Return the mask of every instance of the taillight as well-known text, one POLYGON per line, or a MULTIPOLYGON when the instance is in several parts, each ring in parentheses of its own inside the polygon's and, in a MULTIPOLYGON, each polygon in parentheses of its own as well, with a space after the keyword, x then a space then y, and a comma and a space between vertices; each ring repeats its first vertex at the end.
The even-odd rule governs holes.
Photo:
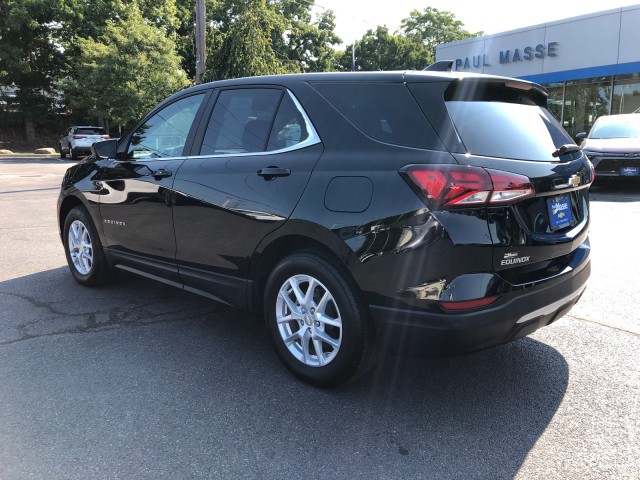
POLYGON ((530 197, 535 194, 531 181, 525 176, 512 173, 472 166, 452 165, 410 165, 403 168, 400 172, 409 183, 426 202, 430 208, 475 206, 497 204, 503 204, 530 197))
POLYGON ((87 137, 83 136, 75 135, 74 134, 73 139, 84 139, 87 137))

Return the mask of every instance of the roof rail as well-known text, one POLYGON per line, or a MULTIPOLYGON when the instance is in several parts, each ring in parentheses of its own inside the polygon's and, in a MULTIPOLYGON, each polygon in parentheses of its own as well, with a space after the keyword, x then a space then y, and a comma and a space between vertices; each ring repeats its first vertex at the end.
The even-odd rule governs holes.
POLYGON ((454 61, 450 60, 442 60, 444 61, 439 61, 432 64, 423 69, 423 71, 442 71, 440 72, 448 71, 452 71, 452 66, 453 68, 454 61))

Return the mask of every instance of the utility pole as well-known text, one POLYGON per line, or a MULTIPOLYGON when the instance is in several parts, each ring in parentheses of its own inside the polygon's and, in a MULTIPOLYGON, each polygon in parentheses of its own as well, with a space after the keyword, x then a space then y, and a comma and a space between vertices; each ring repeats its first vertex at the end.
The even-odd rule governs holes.
POLYGON ((354 42, 352 45, 352 61, 351 70, 353 73, 356 69, 356 62, 355 51, 356 41, 354 41, 354 42))
POLYGON ((196 28, 195 43, 196 51, 195 80, 196 84, 201 84, 205 70, 206 60, 205 28, 206 17, 205 8, 205 0, 196 0, 196 28))

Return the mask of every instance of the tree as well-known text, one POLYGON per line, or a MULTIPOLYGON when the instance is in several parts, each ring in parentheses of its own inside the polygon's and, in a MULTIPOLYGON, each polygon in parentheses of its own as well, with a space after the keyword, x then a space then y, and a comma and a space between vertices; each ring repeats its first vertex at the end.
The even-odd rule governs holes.
MULTIPOLYGON (((366 71, 422 69, 433 62, 433 58, 428 48, 420 41, 414 38, 409 38, 402 35, 396 35, 390 34, 387 27, 378 26, 376 30, 368 30, 365 34, 356 44, 355 50, 356 60, 356 70, 366 71)), ((348 45, 340 63, 343 69, 347 70, 351 68, 353 45, 348 45)))
POLYGON ((220 0, 213 4, 210 10, 208 5, 207 15, 212 26, 209 31, 208 44, 208 80, 260 74, 334 70, 336 66, 336 53, 333 47, 341 41, 335 33, 335 17, 332 11, 328 10, 319 15, 313 21, 311 10, 313 2, 294 0, 220 0))
POLYGON ((437 45, 444 43, 466 39, 482 35, 483 31, 472 33, 464 29, 464 23, 456 19, 453 13, 446 11, 441 11, 432 7, 427 7, 421 12, 417 10, 412 10, 409 17, 402 20, 401 27, 406 36, 418 39, 428 48, 432 58, 435 58, 435 50, 437 45))
MULTIPOLYGON (((24 122, 26 139, 31 142, 35 140, 37 123, 47 119, 54 107, 54 81, 59 75, 62 63, 62 52, 55 40, 55 34, 58 16, 63 7, 61 0, 3 0, 0 4, 0 86, 14 86, 17 90, 15 100, 20 119, 24 122)), ((4 101, 13 102, 9 97, 4 101)))
POLYGON ((100 120, 110 120, 120 125, 126 125, 136 120, 155 104, 170 94, 183 88, 189 84, 188 79, 180 67, 180 59, 175 52, 175 42, 165 34, 164 30, 144 19, 136 4, 130 4, 126 10, 126 17, 119 21, 108 21, 102 35, 96 40, 90 39, 79 39, 80 56, 76 65, 77 75, 67 80, 65 87, 68 104, 72 109, 82 112, 88 112, 90 117, 100 120))
POLYGON ((335 33, 335 14, 330 10, 325 10, 318 14, 314 22, 311 13, 312 3, 303 3, 296 0, 284 0, 273 4, 276 11, 286 23, 286 35, 273 38, 274 48, 279 58, 294 64, 296 70, 306 72, 332 71, 336 69, 336 52, 334 48, 342 41, 335 33))
POLYGON ((265 0, 258 0, 230 23, 227 32, 223 34, 221 48, 214 54, 215 66, 209 70, 215 79, 221 79, 282 73, 286 72, 286 69, 277 57, 272 44, 271 38, 274 33, 282 35, 284 31, 284 25, 274 13, 266 8, 265 0))

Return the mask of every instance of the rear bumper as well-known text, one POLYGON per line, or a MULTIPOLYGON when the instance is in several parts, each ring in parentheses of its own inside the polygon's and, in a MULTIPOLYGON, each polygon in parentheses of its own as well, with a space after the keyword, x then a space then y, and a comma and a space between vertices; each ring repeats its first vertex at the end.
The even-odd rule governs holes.
POLYGON ((384 350, 437 355, 461 353, 478 350, 505 343, 530 334, 538 329, 551 323, 566 314, 579 299, 586 287, 586 283, 590 273, 590 261, 589 257, 576 268, 565 274, 543 282, 530 284, 514 290, 500 299, 497 304, 489 308, 473 311, 450 313, 433 313, 413 309, 395 308, 369 305, 380 345, 384 350))

